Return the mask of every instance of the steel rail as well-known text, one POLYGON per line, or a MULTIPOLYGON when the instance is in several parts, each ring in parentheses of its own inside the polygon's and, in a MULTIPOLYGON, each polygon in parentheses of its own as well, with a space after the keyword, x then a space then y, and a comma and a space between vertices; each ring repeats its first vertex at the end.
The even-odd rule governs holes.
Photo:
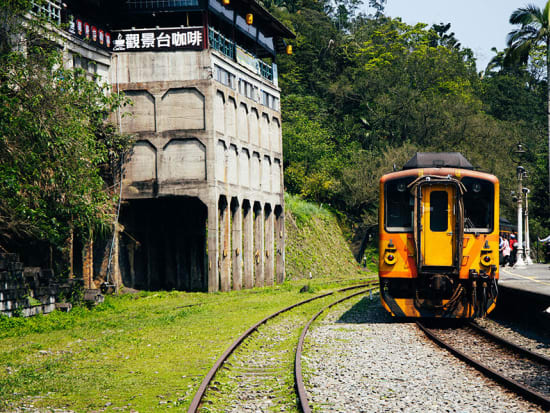
POLYGON ((476 324, 472 322, 470 322, 466 325, 480 334, 499 344, 512 350, 543 365, 550 366, 550 358, 527 349, 517 345, 503 338, 476 324))
POLYGON ((210 370, 205 376, 188 409, 188 413, 196 413, 209 385, 217 372, 228 358, 241 343, 262 325, 271 319, 298 306, 332 295, 339 292, 343 292, 354 289, 366 287, 378 283, 378 280, 373 280, 372 282, 344 288, 316 296, 284 308, 266 317, 252 326, 233 342, 229 348, 221 355, 210 370))
POLYGON ((550 409, 550 398, 512 379, 502 375, 498 372, 485 365, 480 363, 441 339, 438 335, 432 332, 419 321, 416 321, 417 326, 432 340, 440 346, 446 349, 458 358, 464 361, 492 379, 502 384, 519 395, 541 406, 546 409, 550 409))
POLYGON ((304 327, 300 336, 295 357, 295 384, 299 399, 299 403, 303 413, 311 413, 311 412, 303 379, 301 362, 303 349, 303 345, 305 341, 305 337, 311 325, 324 311, 344 301, 352 298, 358 295, 375 290, 378 287, 372 287, 372 288, 357 292, 348 296, 342 298, 326 306, 313 316, 304 327))

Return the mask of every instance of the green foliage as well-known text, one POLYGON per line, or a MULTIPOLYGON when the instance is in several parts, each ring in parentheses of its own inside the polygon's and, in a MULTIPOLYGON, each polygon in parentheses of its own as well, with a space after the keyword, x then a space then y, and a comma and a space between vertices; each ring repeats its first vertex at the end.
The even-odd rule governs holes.
POLYGON ((517 142, 523 141, 531 153, 524 162, 531 175, 533 210, 545 217, 550 215, 543 198, 544 190, 544 153, 547 83, 544 78, 543 49, 534 47, 530 65, 522 69, 512 69, 505 64, 506 53, 498 53, 482 77, 477 72, 472 51, 462 46, 447 23, 430 26, 420 23, 412 26, 378 13, 375 19, 351 12, 343 24, 335 19, 332 6, 320 1, 316 6, 304 1, 294 15, 282 10, 272 10, 282 21, 292 26, 297 35, 292 56, 282 56, 279 60, 283 101, 283 139, 285 158, 285 185, 289 192, 336 209, 362 225, 373 225, 377 219, 379 176, 401 166, 417 151, 460 151, 480 169, 497 175, 501 182, 501 210, 504 217, 515 215, 510 193, 516 187, 515 166, 509 153, 517 142))
POLYGON ((330 217, 330 212, 321 206, 304 200, 297 196, 285 193, 285 205, 287 209, 292 215, 298 225, 305 224, 315 217, 322 219, 330 217))
POLYGON ((287 279, 329 279, 336 277, 343 279, 358 277, 367 277, 371 275, 361 270, 353 256, 335 215, 325 206, 305 201, 296 196, 285 194, 286 212, 285 216, 286 240, 286 269, 287 279))
POLYGON ((0 244, 9 245, 27 240, 39 240, 58 250, 62 248, 72 227, 85 238, 93 230, 107 226, 112 220, 114 196, 107 188, 117 179, 121 154, 129 147, 129 139, 118 134, 113 126, 106 122, 107 117, 119 106, 125 102, 124 98, 111 92, 99 79, 88 80, 83 71, 64 68, 63 51, 59 47, 55 32, 46 30, 39 20, 23 27, 17 13, 21 9, 13 6, 12 2, 1 1, 2 11, 12 30, 10 38, 4 40, 0 54, 0 157, 0 244))

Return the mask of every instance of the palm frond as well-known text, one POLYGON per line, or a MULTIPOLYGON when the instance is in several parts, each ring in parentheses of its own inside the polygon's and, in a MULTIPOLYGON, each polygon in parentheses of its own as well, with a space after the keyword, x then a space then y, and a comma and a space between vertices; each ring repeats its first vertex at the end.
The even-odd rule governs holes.
POLYGON ((542 10, 537 6, 532 4, 515 10, 511 15, 509 21, 512 25, 513 24, 529 25, 534 23, 539 24, 543 24, 544 18, 542 10))
POLYGON ((526 26, 512 31, 507 35, 507 44, 509 47, 513 44, 519 41, 524 41, 531 40, 538 41, 541 33, 537 29, 530 26, 526 26))
POLYGON ((534 45, 533 40, 529 40, 522 42, 517 42, 510 46, 506 53, 504 60, 504 66, 509 67, 522 65, 527 64, 529 59, 529 55, 530 51, 534 45))

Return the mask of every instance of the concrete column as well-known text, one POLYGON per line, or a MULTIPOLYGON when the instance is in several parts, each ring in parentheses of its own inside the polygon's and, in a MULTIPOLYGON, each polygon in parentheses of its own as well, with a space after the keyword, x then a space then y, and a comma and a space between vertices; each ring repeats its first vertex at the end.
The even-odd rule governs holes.
POLYGON ((69 267, 69 278, 74 278, 74 255, 73 257, 74 251, 74 232, 73 228, 71 228, 66 243, 66 249, 67 263, 69 267))
POLYGON ((276 252, 276 282, 280 283, 284 282, 285 276, 285 244, 284 221, 284 213, 281 207, 276 207, 275 212, 275 220, 276 252))
POLYGON ((116 223, 115 226, 115 231, 113 247, 112 255, 111 260, 111 267, 110 269, 111 273, 112 281, 115 286, 117 292, 123 286, 122 279, 119 262, 120 247, 120 235, 121 231, 120 224, 116 223))
POLYGON ((264 286, 264 220, 262 207, 258 202, 254 206, 254 259, 255 281, 255 286, 260 287, 264 286))
POLYGON ((243 280, 244 288, 247 289, 253 288, 254 284, 254 238, 253 211, 251 205, 247 202, 243 204, 243 252, 242 256, 243 262, 243 280))
POLYGON ((210 202, 208 208, 208 266, 207 270, 208 276, 208 292, 214 292, 219 291, 220 285, 219 280, 220 274, 218 264, 219 258, 218 256, 219 252, 218 248, 219 244, 219 225, 218 202, 210 202))
POLYGON ((229 206, 224 197, 220 199, 219 207, 220 231, 220 291, 229 291, 231 287, 231 232, 229 206))
POLYGON ((274 285, 274 213, 270 205, 266 205, 264 212, 265 220, 265 256, 264 269, 265 285, 270 286, 274 285))
POLYGON ((242 209, 240 204, 234 199, 231 204, 232 245, 232 280, 233 284, 232 286, 233 290, 240 290, 242 287, 242 248, 242 209))
POLYGON ((93 281, 93 240, 91 239, 86 242, 83 248, 82 255, 83 253, 83 267, 82 271, 84 282, 84 288, 91 289, 95 288, 93 281))

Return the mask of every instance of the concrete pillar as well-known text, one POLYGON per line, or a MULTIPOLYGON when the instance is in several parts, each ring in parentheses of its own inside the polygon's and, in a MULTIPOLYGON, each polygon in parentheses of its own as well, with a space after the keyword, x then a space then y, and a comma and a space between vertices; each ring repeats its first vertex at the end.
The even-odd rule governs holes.
POLYGON ((253 288, 254 284, 254 238, 253 211, 249 202, 245 201, 242 208, 243 218, 243 252, 242 256, 243 262, 243 285, 245 289, 253 288))
POLYGON ((275 209, 275 221, 276 263, 276 282, 280 283, 284 282, 285 276, 285 244, 284 221, 284 213, 281 207, 277 206, 275 209))
POLYGON ((208 292, 214 292, 219 291, 220 285, 219 279, 220 275, 218 264, 219 258, 218 256, 219 252, 218 248, 219 244, 219 210, 217 202, 210 202, 208 208, 208 228, 208 266, 207 270, 208 276, 208 292))
POLYGON ((257 201, 254 205, 254 261, 255 283, 255 287, 264 287, 264 223, 263 210, 260 204, 257 201))
POLYGON ((83 248, 82 255, 83 253, 83 267, 82 271, 84 282, 84 288, 90 289, 94 289, 95 285, 93 282, 93 240, 91 239, 86 242, 83 248))
POLYGON ((266 204, 264 212, 265 222, 265 252, 264 271, 265 285, 270 286, 274 285, 274 213, 269 204, 266 204))
POLYGON ((222 196, 219 203, 220 249, 219 247, 220 261, 220 291, 229 291, 231 287, 231 229, 229 207, 226 198, 222 196))
POLYGON ((231 246, 232 256, 232 286, 233 290, 240 290, 242 287, 242 248, 242 210, 241 206, 236 198, 233 198, 231 205, 231 220, 232 232, 231 236, 232 242, 231 246))
POLYGON ((65 248, 66 250, 67 263, 69 267, 69 278, 74 278, 74 255, 73 257, 74 251, 74 232, 73 228, 70 228, 69 235, 67 239, 65 248))
POLYGON ((119 246, 121 229, 120 224, 116 223, 115 226, 115 231, 114 238, 112 255, 111 260, 111 269, 110 267, 112 281, 115 286, 117 293, 123 285, 122 279, 119 262, 119 254, 120 248, 119 246))

